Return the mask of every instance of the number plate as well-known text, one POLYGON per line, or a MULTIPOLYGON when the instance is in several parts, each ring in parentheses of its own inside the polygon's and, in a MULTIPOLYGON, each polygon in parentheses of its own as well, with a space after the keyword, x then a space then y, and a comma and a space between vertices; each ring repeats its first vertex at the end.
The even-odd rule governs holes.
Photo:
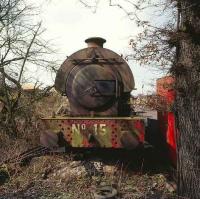
POLYGON ((47 132, 56 134, 60 132, 62 133, 67 146, 78 147, 93 147, 116 148, 133 148, 137 147, 140 143, 144 142, 144 128, 145 130, 143 119, 139 118, 126 118, 44 118, 42 119, 45 125, 47 132))

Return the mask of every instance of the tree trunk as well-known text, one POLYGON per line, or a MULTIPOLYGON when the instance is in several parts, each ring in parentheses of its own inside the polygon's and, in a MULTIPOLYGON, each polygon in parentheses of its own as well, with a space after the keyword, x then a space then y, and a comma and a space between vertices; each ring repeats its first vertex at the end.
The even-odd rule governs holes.
POLYGON ((199 0, 180 0, 180 17, 179 44, 177 48, 177 60, 175 76, 176 80, 176 87, 177 93, 175 107, 176 105, 175 115, 176 113, 177 136, 177 140, 178 160, 177 164, 178 190, 178 195, 182 197, 193 199, 200 199, 200 4, 199 0))

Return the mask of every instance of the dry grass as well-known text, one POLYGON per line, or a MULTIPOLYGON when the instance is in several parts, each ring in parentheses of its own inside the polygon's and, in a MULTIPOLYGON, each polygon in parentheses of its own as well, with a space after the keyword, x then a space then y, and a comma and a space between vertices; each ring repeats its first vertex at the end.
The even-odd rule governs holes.
MULTIPOLYGON (((174 195, 166 189, 167 178, 165 174, 158 173, 154 174, 143 173, 134 171, 127 171, 123 165, 116 164, 110 165, 106 165, 103 167, 104 175, 89 175, 85 170, 81 161, 73 161, 71 156, 60 156, 54 155, 50 156, 45 156, 33 159, 28 166, 21 167, 17 174, 11 176, 11 181, 0 188, 0 198, 13 198, 17 196, 19 198, 66 198, 74 199, 81 198, 88 199, 92 198, 92 191, 101 184, 112 186, 118 190, 118 198, 128 199, 157 198, 155 199, 164 198, 168 195, 174 195)), ((95 161, 95 165, 100 163, 95 161)))
POLYGON ((16 119, 17 129, 18 135, 17 133, 17 138, 10 138, 7 133, 0 129, 0 162, 10 157, 13 157, 31 148, 40 144, 39 141, 40 133, 44 131, 46 129, 45 128, 40 118, 43 117, 51 116, 53 112, 56 112, 60 105, 67 101, 66 99, 62 98, 59 94, 55 92, 52 92, 48 94, 50 95, 43 98, 39 101, 34 103, 31 107, 24 108, 23 110, 16 119))

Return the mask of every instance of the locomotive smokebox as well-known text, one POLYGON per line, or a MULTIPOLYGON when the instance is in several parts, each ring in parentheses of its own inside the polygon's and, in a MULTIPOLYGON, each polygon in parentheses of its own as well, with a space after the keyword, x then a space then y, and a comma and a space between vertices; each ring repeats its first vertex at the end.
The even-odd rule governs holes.
POLYGON ((103 45, 106 41, 106 40, 100 37, 92 37, 85 40, 86 44, 87 42, 88 47, 103 47, 103 45))
POLYGON ((89 47, 80 50, 74 53, 65 60, 58 71, 56 76, 55 85, 56 90, 67 96, 70 106, 70 116, 130 116, 130 105, 129 101, 130 97, 130 93, 134 88, 134 79, 131 71, 127 63, 121 56, 110 50, 102 47, 106 40, 100 37, 92 37, 85 40, 89 47))

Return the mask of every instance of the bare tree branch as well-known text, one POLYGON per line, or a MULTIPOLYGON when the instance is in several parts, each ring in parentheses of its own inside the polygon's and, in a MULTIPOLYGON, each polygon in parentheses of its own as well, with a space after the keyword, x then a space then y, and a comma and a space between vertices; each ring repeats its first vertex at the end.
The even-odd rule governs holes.
POLYGON ((41 22, 40 22, 37 29, 34 34, 32 39, 27 49, 27 51, 23 60, 23 61, 20 72, 19 76, 18 83, 21 81, 22 75, 26 61, 27 61, 30 51, 31 48, 34 42, 36 37, 38 34, 39 30, 41 26, 41 22))
POLYGON ((40 37, 44 31, 41 27, 41 22, 32 23, 32 17, 38 12, 32 6, 28 5, 26 1, 22 0, 4 0, 0 2, 0 58, 1 56, 0 65, 0 74, 2 78, 3 86, 0 93, 0 101, 3 102, 6 109, 5 113, 4 121, 1 121, 1 124, 4 124, 6 128, 12 135, 16 135, 17 129, 15 123, 16 119, 20 114, 23 108, 30 104, 30 103, 41 99, 43 91, 41 91, 40 98, 37 92, 32 93, 36 96, 26 96, 31 99, 24 101, 23 100, 26 95, 23 91, 22 84, 29 79, 32 79, 30 74, 28 74, 27 69, 30 66, 34 65, 38 67, 42 67, 47 70, 51 71, 55 71, 55 62, 50 59, 50 54, 54 53, 50 46, 48 41, 45 41, 40 37))

